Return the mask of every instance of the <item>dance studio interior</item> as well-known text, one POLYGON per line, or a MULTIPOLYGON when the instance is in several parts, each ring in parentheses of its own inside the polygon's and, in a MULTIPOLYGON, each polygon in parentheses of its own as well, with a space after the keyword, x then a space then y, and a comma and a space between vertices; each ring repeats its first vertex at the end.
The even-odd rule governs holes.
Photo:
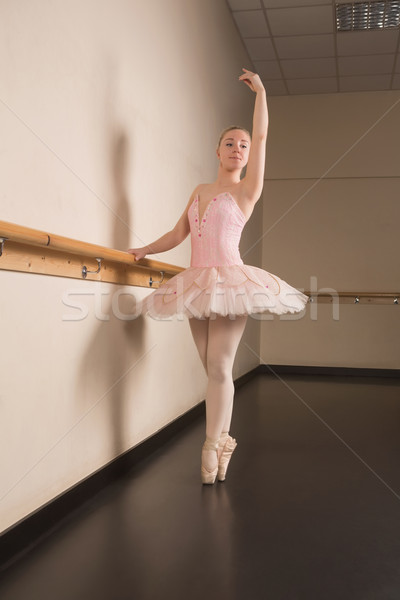
POLYGON ((400 214, 400 1, 255 0, 2 0, 0 4, 0 171, 0 334, 0 596, 2 600, 329 600, 398 600, 400 596, 400 255, 398 246, 400 214), (252 132, 255 95, 239 78, 245 68, 260 77, 269 110, 262 192, 239 240, 242 263, 260 268, 309 297, 303 310, 281 314, 268 311, 249 314, 233 363, 234 402, 230 435, 238 442, 225 478, 208 486, 200 478, 201 445, 205 438, 207 378, 186 317, 155 318, 139 313, 143 300, 191 266, 191 239, 137 261, 128 249, 146 246, 175 227, 197 185, 215 181, 219 167, 216 150, 220 132, 231 125, 252 132))

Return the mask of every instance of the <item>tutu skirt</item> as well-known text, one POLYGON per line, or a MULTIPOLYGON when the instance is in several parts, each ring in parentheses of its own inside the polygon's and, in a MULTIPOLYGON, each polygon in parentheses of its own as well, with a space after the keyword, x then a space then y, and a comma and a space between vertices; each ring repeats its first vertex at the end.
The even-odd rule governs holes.
POLYGON ((157 319, 167 319, 174 315, 200 319, 217 315, 232 317, 267 312, 279 315, 287 313, 297 313, 303 310, 308 301, 308 297, 278 277, 260 268, 242 264, 227 266, 197 267, 190 267, 173 277, 144 299, 141 303, 141 313, 149 315, 157 319))

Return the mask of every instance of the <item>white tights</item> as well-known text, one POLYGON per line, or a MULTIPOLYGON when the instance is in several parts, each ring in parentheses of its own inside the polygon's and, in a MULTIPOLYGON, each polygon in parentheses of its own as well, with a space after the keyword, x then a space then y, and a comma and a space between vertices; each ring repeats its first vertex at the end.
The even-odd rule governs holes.
POLYGON ((235 355, 247 321, 247 314, 231 320, 229 317, 218 316, 214 319, 207 318, 203 320, 193 318, 189 319, 190 328, 202 362, 208 376, 208 383, 206 395, 206 437, 215 440, 219 440, 221 433, 229 431, 232 416, 234 388, 232 376, 232 372, 235 355))

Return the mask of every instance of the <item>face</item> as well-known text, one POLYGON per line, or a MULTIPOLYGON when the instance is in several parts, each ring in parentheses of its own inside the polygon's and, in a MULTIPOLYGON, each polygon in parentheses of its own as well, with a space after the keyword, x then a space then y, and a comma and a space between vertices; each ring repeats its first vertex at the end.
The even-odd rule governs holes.
POLYGON ((248 161, 250 146, 250 139, 247 133, 241 130, 232 130, 227 132, 223 138, 217 151, 217 155, 220 160, 222 165, 229 170, 240 169, 244 168, 248 161))

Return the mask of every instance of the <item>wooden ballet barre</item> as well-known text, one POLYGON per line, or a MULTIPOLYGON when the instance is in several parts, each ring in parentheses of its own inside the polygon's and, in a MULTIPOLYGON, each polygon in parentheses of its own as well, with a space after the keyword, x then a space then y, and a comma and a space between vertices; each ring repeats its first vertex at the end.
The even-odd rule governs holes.
POLYGON ((136 263, 133 255, 127 252, 109 248, 49 233, 0 220, 0 269, 22 272, 91 280, 143 287, 158 287, 160 283, 169 279, 184 269, 170 264, 149 259, 142 259, 136 263))
POLYGON ((339 301, 340 304, 371 304, 400 305, 400 292, 331 292, 305 291, 304 293, 309 296, 309 302, 328 303, 333 303, 339 301))
MULTIPOLYGON (((129 253, 57 235, 3 221, 0 221, 0 269, 14 271, 90 280, 143 287, 157 287, 163 282, 184 270, 184 268, 150 259, 143 259, 138 262, 134 261, 134 256, 129 253)), ((339 301, 340 304, 386 304, 399 305, 400 292, 341 292, 337 291, 321 292, 317 291, 303 291, 309 298, 309 303, 333 303, 339 301)))

